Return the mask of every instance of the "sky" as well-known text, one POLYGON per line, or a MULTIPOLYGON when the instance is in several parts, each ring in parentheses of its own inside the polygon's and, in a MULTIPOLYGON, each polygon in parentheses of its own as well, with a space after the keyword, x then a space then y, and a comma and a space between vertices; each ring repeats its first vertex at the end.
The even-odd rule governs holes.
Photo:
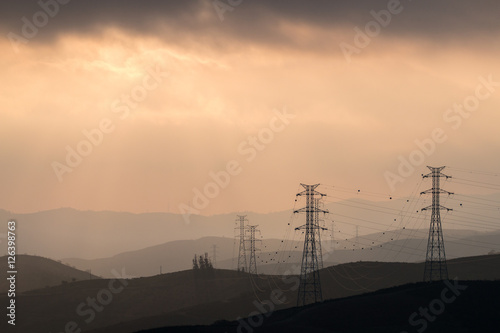
POLYGON ((500 119, 500 25, 498 1, 427 1, 339 1, 257 0, 117 1, 44 0, 0 2, 0 103, 0 196, 1 208, 20 213, 70 207, 80 210, 191 213, 208 215, 242 211, 267 212, 291 209, 301 184, 319 183, 398 196, 408 195, 429 165, 495 172, 500 169, 498 124, 500 119))

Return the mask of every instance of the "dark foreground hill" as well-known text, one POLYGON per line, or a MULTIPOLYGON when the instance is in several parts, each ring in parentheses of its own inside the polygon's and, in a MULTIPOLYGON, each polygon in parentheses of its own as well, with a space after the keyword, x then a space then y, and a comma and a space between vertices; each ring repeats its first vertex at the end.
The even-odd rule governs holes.
MULTIPOLYGON (((21 292, 55 286, 76 281, 87 280, 91 278, 89 273, 85 272, 50 259, 37 256, 25 255, 16 255, 16 268, 18 272, 16 284, 16 291, 21 292)), ((0 273, 0 293, 4 293, 8 291, 7 269, 3 269, 0 273)), ((3 264, 1 267, 7 267, 7 256, 2 256, 0 260, 3 264)), ((92 275, 92 278, 99 278, 97 277, 92 275)))
MULTIPOLYGON (((190 270, 144 278, 129 278, 125 268, 119 267, 114 272, 116 279, 102 279, 71 282, 53 287, 18 293, 16 297, 18 320, 16 324, 16 332, 63 332, 67 331, 98 332, 133 332, 157 327, 191 325, 209 325, 220 320, 234 320, 239 317, 246 317, 274 297, 279 297, 280 302, 276 302, 273 311, 295 307, 297 291, 299 267, 284 276, 252 275, 227 270, 197 271, 190 270)), ((359 262, 328 267, 320 271, 324 299, 337 299, 421 281, 423 273, 423 264, 359 262)), ((448 266, 451 278, 457 277, 461 280, 491 280, 500 279, 500 255, 464 258, 450 261, 448 266)), ((7 304, 7 297, 4 293, 0 298, 0 304, 7 304)), ((0 324, 0 332, 6 324, 3 320, 0 324)))
MULTIPOLYGON (((296 303, 297 287, 294 280, 294 276, 262 276, 251 278, 252 288, 248 294, 242 292, 239 296, 229 300, 219 301, 214 300, 208 303, 183 308, 170 312, 141 318, 93 331, 93 333, 122 332, 140 331, 146 327, 155 327, 203 324, 209 324, 221 319, 232 320, 238 317, 246 317, 250 313, 258 309, 258 303, 270 300, 273 291, 278 290, 284 293, 280 299, 285 303, 275 305, 275 310, 294 307, 296 303)), ((364 262, 345 264, 325 268, 321 272, 324 299, 334 299, 371 292, 400 285, 421 281, 423 273, 423 264, 364 262)), ((453 260, 448 263, 451 278, 457 277, 462 280, 491 280, 500 279, 500 256, 487 256, 463 258, 453 260)))
MULTIPOLYGON (((193 271, 185 271, 145 278, 129 279, 125 269, 116 269, 116 279, 104 279, 80 281, 42 289, 16 294, 17 313, 16 332, 76 332, 85 331, 156 315, 161 316, 190 307, 207 305, 212 302, 231 303, 238 313, 248 313, 251 303, 246 301, 253 298, 253 287, 247 274, 240 274, 235 271, 226 271, 216 270, 208 274, 197 274, 193 271)), ((210 324, 220 316, 212 314, 206 315, 202 312, 196 324, 210 324)), ((9 300, 4 293, 0 298, 0 304, 8 304, 9 300)), ((6 321, 0 321, 0 333, 7 327, 6 321)))
POLYGON ((302 307, 297 307, 273 312, 261 313, 256 312, 250 317, 230 322, 219 322, 209 326, 196 326, 170 327, 141 331, 141 333, 195 333, 236 332, 241 333, 312 332, 359 333, 406 333, 413 332, 444 333, 448 332, 459 333, 465 332, 498 333, 500 325, 500 281, 454 281, 411 284, 353 297, 327 301, 302 307))

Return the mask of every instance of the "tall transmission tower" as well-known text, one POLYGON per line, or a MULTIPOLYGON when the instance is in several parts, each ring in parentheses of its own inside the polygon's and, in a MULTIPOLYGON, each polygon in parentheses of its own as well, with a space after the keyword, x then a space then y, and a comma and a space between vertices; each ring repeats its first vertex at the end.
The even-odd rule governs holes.
POLYGON ((251 225, 253 226, 248 226, 248 230, 250 234, 250 236, 248 240, 250 244, 250 254, 249 267, 248 272, 251 274, 257 274, 256 255, 256 249, 255 245, 256 241, 260 241, 261 240, 256 240, 255 237, 256 232, 259 232, 258 228, 257 230, 257 225, 251 225))
POLYGON ((319 186, 319 184, 311 185, 300 184, 306 189, 296 195, 299 196, 306 196, 306 207, 294 211, 294 213, 306 212, 306 224, 294 230, 305 229, 305 237, 302 262, 299 288, 298 293, 297 306, 305 305, 314 302, 322 301, 322 294, 319 270, 320 265, 318 261, 317 244, 316 237, 318 229, 328 230, 320 226, 315 219, 315 213, 318 212, 328 213, 328 211, 317 208, 315 201, 315 196, 326 196, 314 190, 319 186))
POLYGON ((248 222, 247 218, 246 220, 246 215, 238 215, 238 218, 235 220, 240 222, 239 231, 240 229, 239 240, 239 248, 238 265, 237 270, 240 271, 244 271, 242 272, 248 271, 247 261, 246 258, 245 237, 245 222, 248 222))
POLYGON ((427 167, 432 171, 428 174, 422 176, 426 178, 432 177, 432 188, 420 193, 423 194, 432 193, 432 205, 421 209, 424 210, 432 209, 428 241, 425 266, 424 271, 424 281, 436 281, 448 279, 448 275, 445 251, 440 214, 440 210, 444 209, 448 211, 453 210, 440 205, 440 194, 444 193, 449 195, 453 193, 440 189, 440 177, 452 178, 440 172, 446 167, 427 167))

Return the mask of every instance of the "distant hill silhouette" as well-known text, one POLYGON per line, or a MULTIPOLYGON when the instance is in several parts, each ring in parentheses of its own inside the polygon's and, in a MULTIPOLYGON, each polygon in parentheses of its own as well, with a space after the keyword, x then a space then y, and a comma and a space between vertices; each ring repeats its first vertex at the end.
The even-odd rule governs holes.
MULTIPOLYGON (((229 238, 215 237, 205 237, 197 240, 186 240, 169 242, 159 245, 149 247, 139 250, 126 252, 107 258, 89 260, 74 258, 68 258, 61 260, 65 263, 84 269, 90 268, 98 274, 105 277, 112 277, 111 269, 115 267, 127 267, 127 271, 130 275, 139 276, 152 276, 159 274, 161 265, 163 273, 175 272, 192 268, 192 260, 195 253, 202 254, 208 252, 211 257, 211 249, 213 244, 217 244, 217 253, 218 261, 227 260, 233 252, 234 240, 229 238)), ((222 268, 232 268, 230 267, 224 267, 216 266, 222 268)))
MULTIPOLYGON (((23 241, 18 244, 17 253, 22 254, 34 254, 55 259, 72 258, 90 259, 107 258, 123 253, 138 250, 172 241, 198 239, 209 236, 224 237, 233 240, 236 214, 241 212, 209 216, 191 215, 189 221, 185 220, 181 214, 169 213, 145 213, 137 214, 125 212, 99 211, 81 211, 70 208, 61 208, 52 210, 21 214, 0 210, 0 220, 16 219, 19 234, 23 234, 23 241)), ((408 203, 406 198, 371 201, 358 198, 353 198, 329 203, 324 206, 332 213, 333 218, 352 222, 337 225, 336 231, 342 231, 336 238, 337 250, 353 250, 354 224, 360 227, 360 243, 355 248, 399 241, 407 239, 426 239, 428 231, 428 219, 424 224, 415 223, 407 225, 402 221, 409 217, 407 210, 412 201, 408 203), (380 231, 367 236, 367 229, 371 232, 380 231)), ((486 228, 483 224, 474 222, 475 216, 488 221, 496 221, 498 217, 498 210, 485 210, 455 200, 452 205, 448 203, 449 208, 454 208, 454 215, 466 214, 471 217, 442 217, 447 254, 451 257, 469 256, 485 254, 493 250, 499 251, 498 242, 500 238, 498 230, 489 241, 482 237, 493 228, 486 228), (458 242, 459 252, 453 249, 452 242, 458 242), (454 218, 459 218, 458 224, 454 224, 454 218), (470 241, 461 241, 468 237, 470 241), (474 241, 475 236, 481 237, 474 241)), ((247 212, 250 224, 258 224, 264 238, 281 240, 287 228, 293 230, 293 225, 287 225, 294 220, 301 225, 303 217, 291 219, 293 215, 291 210, 263 214, 247 212)), ((399 252, 400 245, 394 242, 394 248, 387 257, 387 261, 416 261, 425 254, 425 244, 415 251, 408 247, 399 252)), ((364 251, 360 251, 349 260, 332 260, 336 262, 348 262, 362 259, 374 261, 380 259, 364 251)), ((480 197, 492 202, 500 202, 500 193, 480 197)), ((0 247, 0 255, 6 254, 6 247, 0 247)), ((220 256, 221 262, 232 257, 220 256)), ((323 241, 328 241, 328 232, 323 237, 323 241)), ((0 233, 0 242, 3 242, 4 233, 0 233)), ((325 246, 324 250, 328 251, 329 247, 325 246)))
MULTIPOLYGON (((136 276, 152 276, 158 274, 161 266, 164 273, 190 269, 192 258, 195 253, 201 254, 207 252, 212 256, 211 248, 213 244, 217 244, 217 268, 232 269, 236 266, 238 250, 232 238, 214 237, 204 237, 196 240, 184 240, 174 241, 134 251, 125 252, 111 257, 91 260, 72 258, 62 259, 63 262, 83 270, 91 269, 96 274, 105 277, 112 277, 111 269, 115 267, 126 267, 130 274, 136 276)), ((328 242, 324 242, 323 254, 325 265, 362 261, 377 261, 392 262, 397 261, 416 262, 425 260, 425 255, 427 235, 423 235, 423 231, 415 230, 411 234, 422 238, 391 240, 397 237, 398 231, 386 231, 383 239, 377 239, 378 234, 364 235, 363 241, 371 246, 357 246, 353 252, 354 239, 339 240, 335 251, 329 251, 328 242), (384 243, 385 238, 390 241, 384 243)), ((283 243, 277 239, 263 239, 259 247, 263 250, 257 253, 257 260, 258 272, 266 274, 281 274, 293 265, 301 262, 303 241, 290 241, 286 244, 289 251, 283 251, 283 243), (276 255, 277 252, 284 255, 276 255)), ((480 255, 488 254, 492 249, 476 246, 473 244, 489 244, 500 243, 500 232, 494 232, 487 234, 475 234, 471 231, 457 230, 444 230, 448 238, 446 242, 446 252, 449 258, 480 255)))
MULTIPOLYGON (((90 274, 47 258, 25 255, 16 255, 16 266, 18 271, 16 285, 16 291, 21 292, 60 285, 60 284, 90 279, 90 274)), ((6 270, 2 270, 0 274, 0 293, 4 293, 9 289, 6 270)), ((7 257, 0 257, 0 262, 7 263, 7 257)), ((92 278, 98 278, 98 277, 92 274, 92 278)))

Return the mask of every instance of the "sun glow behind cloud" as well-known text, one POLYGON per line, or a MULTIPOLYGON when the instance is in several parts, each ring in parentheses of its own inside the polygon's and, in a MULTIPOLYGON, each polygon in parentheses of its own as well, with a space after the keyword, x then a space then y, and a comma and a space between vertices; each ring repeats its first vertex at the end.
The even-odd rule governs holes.
MULTIPOLYGON (((173 35, 173 25, 154 22, 156 33, 124 28, 118 24, 104 25, 97 31, 60 33, 51 41, 35 41, 22 49, 20 53, 6 52, 1 55, 0 69, 4 77, 0 84, 2 128, 0 147, 5 161, 0 178, 11 190, 0 195, 6 209, 23 212, 69 206, 80 209, 144 211, 162 211, 192 199, 194 188, 202 188, 209 180, 208 172, 220 170, 230 160, 243 158, 237 151, 240 144, 269 124, 274 109, 286 108, 297 116, 244 170, 203 213, 207 214, 243 210, 267 211, 290 208, 290 197, 299 182, 308 179, 344 186, 360 185, 377 192, 389 192, 383 172, 396 169, 399 155, 407 156, 415 147, 414 141, 426 139, 434 128, 442 127, 450 137, 426 163, 470 166, 464 156, 482 152, 484 169, 494 170, 500 162, 492 151, 499 148, 495 124, 499 121, 500 91, 493 95, 455 132, 442 118, 446 109, 473 93, 479 77, 491 74, 498 82, 498 41, 486 35, 468 45, 451 38, 438 41, 418 35, 381 34, 348 64, 337 46, 340 41, 352 42, 353 24, 331 26, 283 17, 272 21, 276 29, 258 39, 258 29, 245 32, 240 38, 227 30, 235 24, 230 20, 207 26, 207 32, 186 29, 173 35), (103 117, 111 119, 115 127, 82 163, 60 183, 51 167, 53 161, 64 161, 68 145, 74 147, 83 139, 82 130, 96 128, 103 117), (112 103, 142 82, 148 70, 157 66, 170 75, 125 119, 113 112, 112 103)), ((213 14, 206 7, 189 20, 213 22, 213 14)), ((418 172, 397 190, 404 194, 418 176, 418 172)), ((1 49, 10 50, 9 42, 4 40, 1 49)))

